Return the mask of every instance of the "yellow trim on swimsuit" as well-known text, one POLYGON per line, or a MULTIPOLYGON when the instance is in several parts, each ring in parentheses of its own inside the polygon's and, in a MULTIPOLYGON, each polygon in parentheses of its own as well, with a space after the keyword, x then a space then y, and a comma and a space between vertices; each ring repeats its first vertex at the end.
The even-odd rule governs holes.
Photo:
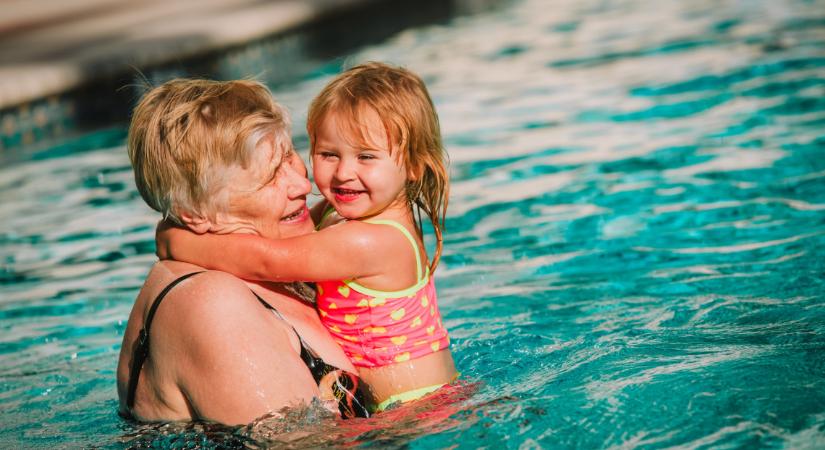
POLYGON ((385 410, 394 403, 405 403, 419 399, 455 381, 460 375, 460 373, 456 373, 454 377, 447 383, 443 383, 419 388, 392 395, 388 398, 377 405, 369 405, 368 407, 371 413, 380 412, 385 410))
POLYGON ((405 403, 419 399, 435 391, 448 384, 448 382, 436 385, 428 386, 408 391, 393 395, 376 405, 369 407, 370 412, 381 412, 391 405, 398 402, 405 403))
POLYGON ((378 367, 408 361, 449 348, 448 331, 444 328, 438 308, 434 282, 421 260, 421 252, 413 235, 398 222, 386 220, 370 220, 365 223, 390 226, 402 233, 412 246, 416 259, 416 282, 413 286, 397 291, 384 291, 366 288, 352 280, 330 280, 317 282, 316 304, 322 322, 353 363, 359 367, 378 367))

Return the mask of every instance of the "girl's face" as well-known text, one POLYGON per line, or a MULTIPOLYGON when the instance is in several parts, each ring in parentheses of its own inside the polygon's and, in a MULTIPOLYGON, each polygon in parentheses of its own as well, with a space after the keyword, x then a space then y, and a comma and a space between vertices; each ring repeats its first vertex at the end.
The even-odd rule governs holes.
POLYGON ((342 217, 349 219, 372 217, 388 209, 397 208, 406 208, 407 203, 405 189, 407 181, 407 171, 400 161, 397 147, 390 155, 391 145, 378 114, 369 109, 362 116, 364 122, 361 129, 363 135, 371 145, 367 149, 358 144, 360 136, 353 136, 341 122, 348 119, 339 114, 328 113, 318 128, 312 156, 314 179, 321 193, 342 217))

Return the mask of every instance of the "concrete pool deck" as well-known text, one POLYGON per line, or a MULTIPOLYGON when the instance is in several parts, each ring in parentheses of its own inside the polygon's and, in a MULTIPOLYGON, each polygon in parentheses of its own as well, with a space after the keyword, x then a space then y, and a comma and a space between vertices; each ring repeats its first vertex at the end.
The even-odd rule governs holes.
POLYGON ((178 76, 201 76, 222 79, 255 76, 268 83, 284 82, 308 69, 300 60, 308 55, 327 58, 336 56, 334 48, 355 35, 366 35, 350 45, 359 45, 374 39, 388 36, 404 27, 446 18, 455 11, 455 2, 424 1, 418 2, 379 0, 145 0, 138 2, 123 0, 42 0, 35 2, 13 0, 4 3, 0 24, 0 150, 27 145, 65 135, 67 131, 81 129, 111 121, 124 121, 141 80, 156 82, 178 76))
POLYGON ((0 26, 0 110, 73 89, 90 80, 125 70, 156 65, 230 47, 291 29, 366 0, 315 0, 309 1, 287 0, 264 1, 254 0, 147 0, 139 2, 116 0, 41 0, 36 3, 18 0, 5 4, 0 26))

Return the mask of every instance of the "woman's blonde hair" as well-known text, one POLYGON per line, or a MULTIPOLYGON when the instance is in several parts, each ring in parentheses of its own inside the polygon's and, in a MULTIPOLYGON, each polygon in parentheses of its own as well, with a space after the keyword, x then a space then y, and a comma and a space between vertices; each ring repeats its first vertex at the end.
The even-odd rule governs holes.
POLYGON ((383 124, 389 142, 396 145, 400 150, 398 157, 408 172, 407 196, 411 208, 415 207, 418 211, 418 228, 421 232, 421 211, 428 217, 433 227, 437 243, 435 255, 430 266, 431 273, 435 270, 441 257, 443 242, 442 232, 448 204, 449 182, 447 167, 447 156, 442 144, 439 121, 432 101, 423 81, 417 75, 406 69, 376 62, 369 62, 349 69, 332 80, 311 103, 308 114, 307 129, 311 147, 311 152, 315 152, 316 134, 324 119, 330 114, 339 114, 347 119, 342 124, 346 135, 359 137, 359 145, 371 146, 365 134, 362 119, 370 110, 378 115, 383 124))
POLYGON ((182 225, 180 212, 190 212, 214 219, 215 213, 227 207, 225 194, 227 168, 237 165, 246 169, 259 140, 268 135, 273 135, 276 148, 291 148, 291 143, 288 113, 273 100, 269 90, 261 83, 245 80, 223 82, 199 79, 174 79, 148 91, 135 108, 129 130, 127 146, 139 192, 149 206, 182 225))

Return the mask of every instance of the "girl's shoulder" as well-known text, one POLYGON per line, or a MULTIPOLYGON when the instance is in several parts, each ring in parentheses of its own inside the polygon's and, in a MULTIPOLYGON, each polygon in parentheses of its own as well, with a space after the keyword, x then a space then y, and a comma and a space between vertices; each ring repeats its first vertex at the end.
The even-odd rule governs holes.
POLYGON ((348 246, 353 246, 372 250, 381 254, 394 252, 398 246, 409 246, 407 232, 401 231, 406 228, 398 222, 379 220, 373 221, 351 220, 343 219, 327 225, 320 231, 330 239, 340 241, 348 246))

